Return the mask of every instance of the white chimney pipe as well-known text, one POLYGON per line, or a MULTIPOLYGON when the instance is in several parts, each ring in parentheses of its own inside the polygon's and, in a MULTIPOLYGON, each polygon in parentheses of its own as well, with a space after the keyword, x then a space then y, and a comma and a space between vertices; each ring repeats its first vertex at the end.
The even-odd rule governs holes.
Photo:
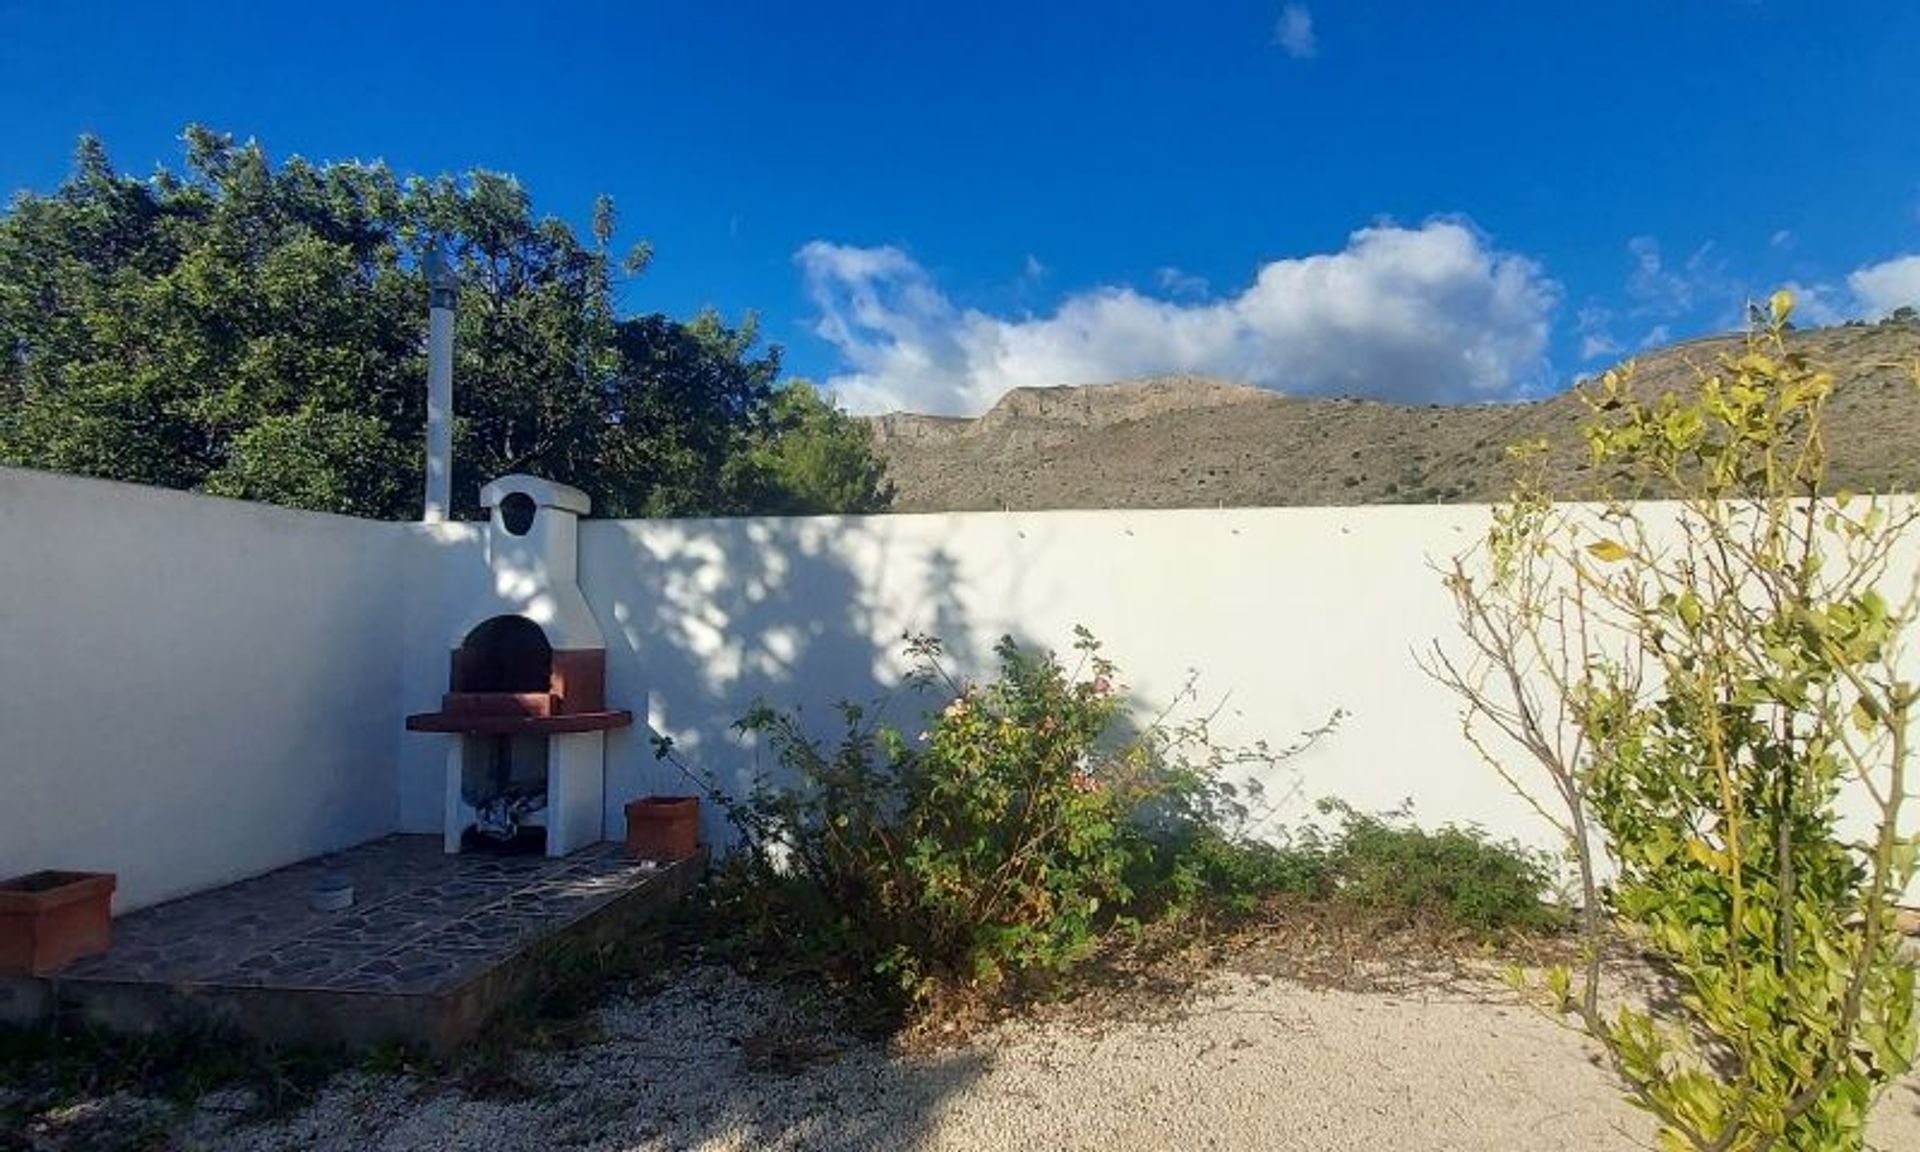
POLYGON ((423 521, 442 522, 448 518, 451 503, 452 431, 452 358, 457 285, 455 274, 437 245, 426 250, 423 263, 430 290, 430 314, 425 497, 423 521))

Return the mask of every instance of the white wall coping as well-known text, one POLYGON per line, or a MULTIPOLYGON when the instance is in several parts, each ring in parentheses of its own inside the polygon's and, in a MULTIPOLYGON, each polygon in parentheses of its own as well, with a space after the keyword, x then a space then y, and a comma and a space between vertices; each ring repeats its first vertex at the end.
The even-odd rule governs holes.
POLYGON ((481 489, 480 500, 483 507, 494 508, 510 494, 525 494, 539 507, 557 509, 585 516, 591 509, 591 499, 584 491, 558 482, 527 474, 512 474, 494 479, 481 489))

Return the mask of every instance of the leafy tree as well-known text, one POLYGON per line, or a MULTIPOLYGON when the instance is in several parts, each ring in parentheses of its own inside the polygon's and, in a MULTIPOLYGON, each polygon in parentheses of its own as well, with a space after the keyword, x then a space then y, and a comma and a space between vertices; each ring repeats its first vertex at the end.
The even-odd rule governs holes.
POLYGON ((757 322, 751 314, 737 330, 707 310, 685 325, 658 314, 621 321, 614 332, 617 357, 602 464, 606 489, 618 494, 612 498, 608 514, 657 516, 730 515, 763 508, 766 480, 750 452, 767 434, 780 357, 777 349, 756 357, 757 322))
POLYGON ((1834 383, 1784 342, 1791 295, 1780 293, 1744 354, 1728 356, 1688 394, 1642 399, 1619 372, 1584 392, 1594 414, 1584 429, 1594 466, 1615 471, 1629 493, 1649 482, 1683 494, 1666 525, 1634 505, 1608 501, 1599 512, 1558 505, 1532 482, 1497 510, 1481 551, 1456 560, 1448 575, 1468 655, 1458 659, 1437 648, 1430 668, 1465 700, 1465 732, 1489 763, 1559 827, 1582 881, 1583 959, 1576 969, 1549 969, 1545 990, 1605 1052, 1633 1102, 1658 1118, 1662 1149, 1861 1149, 1869 1106, 1890 1081, 1911 1068, 1916 1039, 1914 969, 1898 958, 1893 906, 1914 878, 1920 840, 1906 815, 1916 688, 1902 673, 1900 639, 1917 612, 1913 594, 1888 601, 1890 554, 1920 516, 1915 505, 1824 493, 1823 413, 1834 383), (1603 991, 1602 951, 1616 934, 1672 983, 1671 995, 1644 1001, 1603 991), (1841 791, 1854 788, 1872 806, 1863 831, 1842 822, 1841 791), (1532 771, 1517 770, 1495 745, 1504 739, 1523 753, 1532 771))
MULTIPOLYGON (((559 220, 535 216, 529 194, 511 177, 476 169, 462 177, 399 180, 382 165, 270 163, 260 145, 189 126, 184 171, 137 179, 115 173, 97 139, 81 139, 72 177, 47 197, 21 193, 0 220, 0 461, 363 515, 409 517, 417 505, 424 423, 425 288, 418 258, 433 243, 446 248, 462 283, 456 335, 455 497, 469 510, 484 480, 512 471, 532 471, 585 488, 607 514, 731 514, 777 510, 839 510, 784 489, 782 428, 805 437, 815 426, 777 410, 778 348, 760 352, 753 317, 734 329, 709 312, 685 324, 663 316, 617 317, 611 291, 615 269, 637 274, 651 257, 644 243, 616 261, 609 250, 617 223, 610 199, 596 201, 590 241, 559 220)), ((853 469, 877 468, 868 446, 844 439, 853 469)))
MULTIPOLYGON (((273 174, 259 148, 189 129, 187 176, 134 180, 114 173, 97 141, 82 139, 73 176, 53 197, 20 196, 0 226, 0 370, 0 459, 175 487, 213 486, 249 495, 235 477, 220 479, 235 435, 270 414, 290 419, 305 410, 357 411, 389 424, 418 424, 420 388, 399 386, 420 373, 417 331, 417 280, 401 269, 386 221, 397 211, 400 189, 384 170, 350 165, 317 171, 296 160, 273 174)), ((368 477, 375 489, 389 478, 368 477)))
POLYGON ((874 455, 872 426, 847 415, 805 380, 793 380, 775 394, 770 418, 771 432, 755 449, 759 466, 768 477, 768 510, 785 514, 866 513, 883 511, 890 507, 895 487, 885 477, 884 463, 874 455))
MULTIPOLYGON (((604 383, 615 369, 610 261, 603 246, 585 246, 564 221, 535 218, 528 194, 510 177, 476 171, 460 182, 448 177, 410 183, 402 230, 422 243, 444 236, 461 286, 455 338, 455 492, 464 501, 489 479, 512 472, 531 472, 581 486, 606 503, 616 502, 595 473, 605 433, 604 383)), ((603 199, 598 206, 599 227, 611 230, 611 208, 603 199)), ((423 296, 415 295, 409 312, 424 323, 423 296)), ((415 394, 421 393, 421 375, 412 382, 415 394)))
POLYGON ((208 478, 204 486, 208 492, 292 506, 376 518, 391 514, 394 508, 411 508, 417 496, 413 466, 417 462, 375 416, 305 406, 294 413, 267 415, 233 435, 226 464, 208 478))

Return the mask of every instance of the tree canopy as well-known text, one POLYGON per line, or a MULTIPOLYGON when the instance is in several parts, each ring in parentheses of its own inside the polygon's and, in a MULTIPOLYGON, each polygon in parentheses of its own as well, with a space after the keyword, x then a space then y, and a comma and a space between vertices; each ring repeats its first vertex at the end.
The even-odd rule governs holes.
POLYGON ((644 244, 614 257, 614 205, 602 197, 585 240, 561 219, 535 216, 530 196, 511 176, 476 169, 459 177, 399 178, 382 164, 271 162, 260 144, 189 126, 184 170, 137 178, 115 172, 98 140, 81 138, 72 176, 51 195, 20 193, 0 218, 0 461, 359 515, 406 519, 419 508, 424 438, 426 290, 419 257, 439 243, 461 279, 455 358, 455 502, 470 512, 480 483, 507 472, 530 471, 583 488, 608 516, 882 511, 891 498, 867 431, 804 383, 781 384, 779 348, 762 346, 753 315, 732 326, 712 311, 684 321, 657 314, 619 316, 612 299, 616 273, 638 274, 652 255, 644 244))

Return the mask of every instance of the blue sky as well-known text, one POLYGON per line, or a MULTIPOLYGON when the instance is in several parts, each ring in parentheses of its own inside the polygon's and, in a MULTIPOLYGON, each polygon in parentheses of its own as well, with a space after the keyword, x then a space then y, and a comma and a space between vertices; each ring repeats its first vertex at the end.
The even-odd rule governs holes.
POLYGON ((1500 399, 1546 393, 1643 345, 1734 325, 1745 299, 1791 283, 1814 320, 1871 315, 1920 297, 1920 5, 1901 2, 1334 3, 738 3, 165 5, 0 2, 0 188, 51 189, 65 174, 76 135, 97 132, 123 171, 179 164, 186 121, 260 139, 275 158, 380 159, 409 174, 487 167, 517 174, 542 210, 584 223, 596 192, 615 195, 626 240, 651 239, 657 263, 623 294, 630 311, 758 310, 792 372, 828 382, 851 407, 978 412, 1007 388, 1193 369, 1296 392, 1357 393, 1412 401, 1500 399))

